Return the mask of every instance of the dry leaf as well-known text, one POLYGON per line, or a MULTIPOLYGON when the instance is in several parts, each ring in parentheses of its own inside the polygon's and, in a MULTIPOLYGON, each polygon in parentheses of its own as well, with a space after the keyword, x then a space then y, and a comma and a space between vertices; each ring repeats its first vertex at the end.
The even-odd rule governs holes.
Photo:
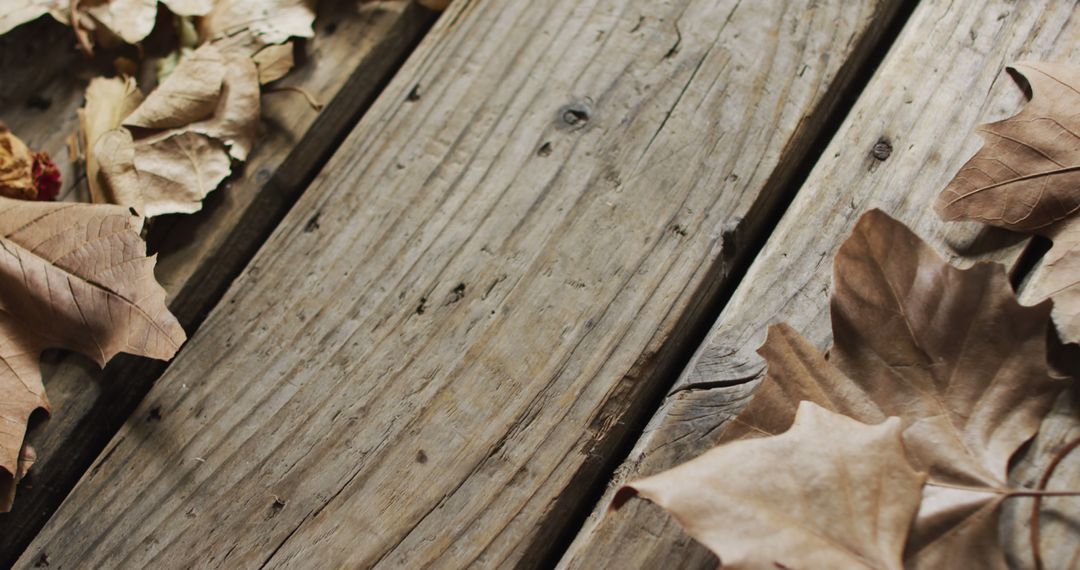
POLYGON ((127 205, 149 217, 171 213, 191 213, 200 210, 202 199, 230 174, 232 159, 245 160, 254 142, 259 114, 259 87, 255 65, 245 54, 223 55, 216 45, 205 45, 182 60, 160 86, 122 122, 127 128, 114 128, 98 138, 89 154, 98 162, 98 173, 92 178, 101 182, 100 192, 92 193, 96 201, 127 205))
MULTIPOLYGON (((0 378, 0 510, 10 510, 28 416, 38 408, 49 410, 37 360, 45 348, 65 348, 85 354, 101 366, 121 351, 161 359, 171 358, 185 338, 183 330, 165 306, 165 292, 153 277, 154 258, 145 256, 145 244, 139 236, 143 220, 122 207, 84 204, 28 202, 0 198, 0 357, 4 364, 0 378)), ((27 464, 28 456, 23 452, 22 464, 27 464)))
MULTIPOLYGON (((227 53, 223 56, 224 66, 224 82, 212 114, 204 119, 173 128, 154 132, 138 139, 148 143, 166 139, 185 132, 201 133, 224 143, 229 149, 229 154, 237 160, 245 161, 254 143, 260 110, 260 92, 257 69, 249 57, 242 54, 227 53)), ((191 81, 197 81, 194 75, 198 74, 201 66, 200 60, 206 61, 203 54, 220 53, 215 45, 204 45, 179 64, 166 80, 152 95, 159 93, 161 98, 180 100, 172 95, 191 81)), ((194 114, 177 108, 175 112, 187 115, 194 114)), ((139 115, 143 109, 139 108, 133 115, 139 115)), ((137 126, 129 122, 124 123, 137 126)))
POLYGON ((1054 321, 1063 338, 1071 342, 1080 341, 1080 260, 1074 252, 1080 248, 1080 226, 1076 223, 1080 200, 1080 125, 1080 68, 1063 64, 1028 63, 1009 68, 1029 81, 1033 98, 1017 116, 981 126, 978 131, 985 140, 984 146, 962 168, 937 199, 936 210, 946 220, 974 220, 1016 231, 1040 234, 1053 240, 1054 246, 1046 256, 1038 278, 1032 280, 1033 289, 1024 296, 1039 300, 1054 298, 1054 321))
POLYGON ((313 24, 315 17, 314 0, 219 0, 211 11, 199 21, 199 32, 203 42, 216 41, 230 37, 244 37, 242 44, 249 46, 246 54, 251 55, 263 46, 282 43, 293 37, 309 38, 314 36, 313 24))
POLYGON ((218 49, 209 45, 196 50, 182 60, 157 88, 149 94, 138 108, 123 120, 123 125, 148 129, 164 129, 177 128, 211 117, 221 99, 223 81, 225 76, 225 59, 218 49))
POLYGON ((902 569, 901 558, 910 524, 918 508, 924 477, 908 463, 900 438, 900 421, 895 417, 877 425, 866 425, 808 402, 802 402, 789 429, 782 434, 728 443, 671 470, 632 483, 629 488, 671 512, 687 531, 719 556, 725 568, 855 568, 902 569))
POLYGON ((26 200, 54 200, 60 190, 60 175, 59 171, 46 152, 34 152, 2 123, 0 123, 0 196, 26 200))
POLYGON ((252 58, 258 70, 259 84, 267 84, 283 77, 294 67, 294 47, 292 42, 287 42, 283 44, 266 46, 256 53, 252 58))
POLYGON ((100 169, 98 156, 94 150, 98 140, 102 135, 120 126, 125 118, 138 108, 143 99, 133 78, 99 78, 92 79, 87 89, 85 106, 80 112, 80 124, 82 136, 82 147, 85 155, 87 179, 92 201, 99 203, 110 203, 99 174, 100 169))
MULTIPOLYGON (((760 351, 768 364, 768 373, 746 409, 726 427, 720 442, 777 434, 792 424, 800 401, 807 400, 865 423, 877 423, 892 415, 902 419, 904 443, 913 466, 928 473, 933 484, 997 488, 1005 488, 1008 462, 1018 447, 1033 436, 1063 383, 1050 378, 1046 358, 1046 330, 1049 320, 1048 303, 1028 308, 1017 303, 1002 266, 984 263, 965 270, 953 268, 902 224, 874 209, 863 216, 836 255, 831 313, 835 341, 827 359, 786 324, 773 327, 760 351)), ((909 568, 948 568, 954 556, 972 567, 1002 567, 1004 562, 997 535, 999 495, 929 485, 905 554, 909 568)))
POLYGON ((110 159, 102 161, 102 177, 108 192, 109 202, 132 207, 148 218, 171 213, 192 213, 200 210, 205 196, 216 188, 230 173, 231 163, 223 144, 199 133, 184 132, 151 141, 132 141, 130 132, 118 128, 100 139, 95 152, 110 159))
POLYGON ((7 33, 12 29, 20 25, 37 19, 47 14, 51 15, 59 21, 67 23, 67 11, 70 3, 66 0, 6 0, 0 7, 0 35, 7 33))
MULTIPOLYGON (((80 23, 88 16, 92 19, 89 25, 94 26, 100 25, 111 34, 130 44, 138 43, 147 37, 153 29, 157 18, 158 0, 102 0, 98 1, 84 1, 79 3, 80 23)), ((0 7, 0 34, 6 33, 17 26, 49 14, 62 23, 70 25, 71 2, 67 0, 7 0, 7 5, 0 7)), ((207 14, 213 7, 214 0, 160 0, 175 14, 182 16, 199 16, 207 14)))

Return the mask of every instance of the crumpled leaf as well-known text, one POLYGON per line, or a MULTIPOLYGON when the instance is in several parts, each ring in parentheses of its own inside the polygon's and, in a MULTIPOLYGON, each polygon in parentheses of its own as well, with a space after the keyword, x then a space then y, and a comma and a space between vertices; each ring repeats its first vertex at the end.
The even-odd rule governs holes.
POLYGON ((1015 231, 1040 234, 1055 242, 1025 297, 1038 300, 1054 298, 1054 322, 1063 339, 1072 342, 1080 341, 1080 228, 1076 214, 1080 206, 1080 80, 1080 66, 1040 62, 1018 64, 1010 69, 1028 81, 1033 97, 1023 110, 1014 117, 981 126, 978 131, 985 140, 984 146, 962 168, 937 199, 936 210, 945 220, 973 220, 1015 231))
POLYGON ((231 173, 231 159, 245 160, 254 143, 259 115, 260 92, 255 64, 244 54, 222 54, 217 46, 208 43, 184 59, 155 91, 122 121, 123 128, 114 128, 98 138, 89 154, 99 162, 99 174, 93 178, 101 183, 101 194, 93 194, 95 201, 127 205, 149 217, 171 213, 191 213, 200 210, 203 198, 231 173))
POLYGON ((230 47, 227 53, 244 51, 249 57, 267 45, 284 43, 292 37, 310 38, 314 36, 315 0, 219 0, 211 11, 200 19, 198 26, 200 36, 204 42, 214 42, 226 40, 230 47))
POLYGON ((123 120, 124 125, 149 129, 164 129, 181 127, 207 118, 213 114, 221 98, 222 86, 225 75, 225 58, 213 45, 190 53, 175 69, 134 111, 123 120))
MULTIPOLYGON (((100 25, 111 34, 130 44, 138 43, 147 37, 153 29, 157 18, 158 0, 101 0, 97 1, 84 1, 79 4, 80 21, 88 15, 94 26, 100 25)), ((0 34, 6 33, 17 26, 49 14, 62 23, 70 25, 70 0, 8 0, 7 4, 0 7, 0 34)), ((182 16, 199 16, 207 14, 213 7, 214 0, 161 0, 173 13, 182 16)))
POLYGON ((117 128, 144 100, 133 78, 107 78, 99 77, 91 80, 86 92, 86 104, 79 114, 82 137, 82 147, 85 155, 87 179, 92 201, 100 203, 109 203, 99 172, 100 168, 98 156, 94 150, 99 138, 105 133, 117 128))
POLYGON ((785 433, 723 444, 695 459, 660 474, 630 483, 629 488, 671 512, 689 534, 715 552, 721 559, 724 568, 855 568, 902 569, 902 554, 912 518, 919 507, 920 492, 925 476, 910 466, 901 443, 899 418, 891 418, 875 426, 861 423, 807 401, 802 403, 785 433))
POLYGON ((33 410, 49 408, 40 376, 39 355, 45 348, 65 348, 85 354, 102 366, 119 351, 161 359, 171 358, 185 339, 184 331, 165 306, 165 292, 153 277, 154 257, 145 256, 145 244, 139 236, 143 220, 119 206, 82 204, 29 202, 0 198, 0 358, 5 366, 0 367, 0 479, 0 511, 10 510, 18 475, 33 461, 23 447, 26 422, 33 410))
MULTIPOLYGON (((1050 377, 1046 356, 1046 336, 1050 303, 1029 307, 1017 303, 1002 266, 983 262, 965 270, 953 268, 902 224, 874 209, 863 216, 836 255, 831 313, 835 341, 827 359, 786 324, 773 327, 760 351, 769 369, 747 407, 724 430, 719 443, 782 433, 794 420, 799 402, 807 400, 870 425, 896 415, 902 422, 904 444, 913 467, 929 473, 932 483, 970 487, 1006 488, 1008 460, 1033 435, 1064 383, 1050 377)), ((998 510, 1002 495, 928 485, 904 556, 908 568, 1004 567, 1004 558, 998 542, 998 510)))
POLYGON ((46 151, 34 152, 20 139, 11 132, 4 124, 0 122, 0 196, 26 200, 54 200, 60 190, 60 173, 46 151))

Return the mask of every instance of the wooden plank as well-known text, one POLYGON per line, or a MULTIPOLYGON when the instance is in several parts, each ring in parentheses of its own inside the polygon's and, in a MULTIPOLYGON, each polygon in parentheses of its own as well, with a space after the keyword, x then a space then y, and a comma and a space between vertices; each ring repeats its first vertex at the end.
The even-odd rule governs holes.
POLYGON ((665 512, 645 501, 632 501, 615 513, 604 513, 614 490, 628 480, 656 473, 692 458, 712 447, 724 424, 744 407, 765 370, 757 351, 770 324, 786 321, 823 349, 832 342, 828 311, 833 256, 861 213, 877 206, 909 224, 915 231, 962 264, 985 258, 1014 264, 1025 243, 1024 238, 972 224, 942 223, 932 211, 932 200, 981 143, 972 133, 977 124, 1010 116, 1022 106, 1023 94, 1003 73, 1004 65, 1024 58, 1070 60, 1080 54, 1080 20, 1074 4, 1053 1, 1027 2, 994 1, 975 3, 924 2, 920 4, 727 305, 644 434, 610 483, 609 489, 560 564, 566 568, 650 567, 660 560, 673 567, 715 567, 717 559, 687 536, 665 512), (879 141, 888 141, 893 153, 882 162, 870 152, 879 141))
POLYGON ((802 2, 599 0, 457 1, 437 25, 26 553, 22 565, 47 554, 53 564, 186 567, 267 565, 312 567, 541 565, 605 472, 605 465, 666 387, 678 350, 740 255, 742 237, 752 240, 861 56, 897 8, 894 2, 823 1, 808 10, 802 2), (161 421, 143 421, 155 409, 161 421))
MULTIPOLYGON (((317 37, 304 43, 298 67, 281 84, 302 87, 327 105, 317 113, 296 93, 265 94, 259 142, 241 174, 209 197, 203 212, 192 216, 172 216, 156 219, 148 241, 159 253, 156 274, 170 295, 170 306, 191 333, 336 146, 433 19, 434 14, 407 2, 364 3, 326 3, 317 20, 317 37)), ((54 417, 28 434, 40 457, 32 475, 19 490, 12 515, 0 515, 0 567, 10 567, 163 370, 164 365, 137 358, 118 358, 103 371, 79 355, 48 354, 43 373, 54 417)), ((76 110, 81 105, 86 82, 94 73, 70 47, 71 31, 45 19, 2 40, 13 43, 12 59, 1 62, 18 82, 3 82, 0 116, 37 148, 46 148, 66 170, 67 194, 85 193, 85 184, 66 156, 65 137, 77 127, 76 110)))

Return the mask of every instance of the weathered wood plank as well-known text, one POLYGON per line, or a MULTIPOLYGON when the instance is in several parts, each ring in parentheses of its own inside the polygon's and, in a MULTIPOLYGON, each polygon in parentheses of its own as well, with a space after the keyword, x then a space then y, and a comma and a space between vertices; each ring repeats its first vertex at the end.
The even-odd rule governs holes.
POLYGON ((955 262, 969 263, 979 257, 1014 263, 1024 245, 1023 238, 971 224, 942 223, 932 211, 932 200, 981 143, 971 132, 977 124, 1010 116, 1022 106, 1023 94, 1001 73, 1006 64, 1024 58, 1070 60, 1080 54, 1080 20, 1074 3, 993 1, 976 3, 923 2, 916 8, 901 34, 708 335, 630 455, 614 476, 608 491, 562 561, 564 568, 649 567, 660 560, 677 567, 716 567, 716 558, 684 534, 666 513, 644 501, 632 501, 617 512, 605 513, 612 491, 627 480, 659 472, 709 450, 725 423, 745 406, 765 367, 756 352, 770 323, 787 322, 823 349, 832 342, 828 311, 833 255, 861 213, 877 206, 899 218, 940 249, 952 251, 955 262), (878 141, 888 141, 893 153, 882 162, 870 152, 878 141))
POLYGON ((316 567, 540 565, 601 477, 616 450, 666 387, 680 347, 740 255, 740 239, 752 240, 857 63, 898 7, 896 2, 782 2, 606 0, 458 1, 451 7, 26 553, 22 565, 47 553, 53 565, 205 567, 257 565, 316 567), (161 421, 143 421, 155 409, 161 421))
MULTIPOLYGON (((304 44, 298 67, 281 84, 303 87, 327 105, 318 113, 294 93, 265 94, 259 143, 241 174, 209 197, 205 210, 194 216, 173 216, 156 219, 148 243, 159 252, 156 274, 170 295, 170 307, 191 332, 264 239, 372 99, 435 16, 407 2, 326 3, 317 20, 318 36, 304 44)), ((165 367, 139 358, 118 358, 102 372, 82 356, 53 354, 46 358, 44 374, 54 419, 31 430, 29 437, 40 455, 36 468, 19 491, 12 515, 0 515, 0 567, 11 566, 165 367)), ((4 54, 5 77, 18 77, 16 82, 3 81, 0 116, 37 148, 46 148, 66 170, 67 193, 85 193, 85 184, 68 159, 64 140, 75 128, 86 82, 94 73, 70 47, 71 31, 46 19, 3 39, 15 46, 4 54)))

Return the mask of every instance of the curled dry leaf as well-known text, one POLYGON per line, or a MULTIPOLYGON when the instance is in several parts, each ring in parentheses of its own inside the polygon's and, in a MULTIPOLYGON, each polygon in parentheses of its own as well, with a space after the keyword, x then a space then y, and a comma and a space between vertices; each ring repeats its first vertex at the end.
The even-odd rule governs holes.
POLYGON ((931 476, 904 556, 908 567, 918 568, 973 567, 1004 567, 1004 558, 998 542, 998 509, 1002 495, 940 486, 1005 488, 1009 458, 1033 435, 1064 383, 1050 377, 1046 356, 1046 334, 1049 321, 1049 303, 1029 307, 1018 304, 1002 266, 982 262, 967 270, 953 268, 903 225, 877 210, 866 213, 836 255, 831 313, 835 341, 827 359, 788 325, 773 326, 761 350, 769 371, 748 405, 724 430, 720 443, 781 433, 791 425, 801 401, 809 401, 871 425, 894 415, 902 421, 904 447, 912 464, 931 476))
POLYGON ((45 348, 65 348, 85 354, 102 366, 120 351, 164 360, 172 357, 185 339, 184 331, 165 306, 165 292, 153 277, 154 258, 145 256, 145 244, 139 236, 143 219, 130 214, 125 207, 84 204, 27 202, 0 198, 0 359, 5 364, 0 370, 0 493, 0 510, 9 511, 18 475, 32 458, 22 450, 28 416, 38 408, 49 410, 37 359, 45 348))
POLYGON ((125 118, 129 115, 142 103, 143 97, 132 78, 99 78, 92 79, 87 89, 85 106, 79 114, 82 137, 82 147, 85 155, 87 179, 92 201, 99 203, 123 203, 110 200, 100 177, 99 157, 94 150, 99 138, 106 133, 120 126, 125 118))
POLYGON ((54 200, 60 190, 60 173, 46 152, 34 152, 21 140, 12 133, 4 124, 0 122, 0 195, 18 199, 31 200, 54 200))
MULTIPOLYGON (((90 17, 90 24, 94 27, 100 26, 110 34, 130 44, 138 43, 147 37, 153 29, 157 18, 158 0, 99 0, 81 2, 79 6, 80 24, 85 17, 90 17)), ((70 24, 71 1, 67 0, 10 0, 0 8, 0 34, 6 33, 15 27, 48 14, 64 24, 70 24)), ((174 14, 185 16, 199 16, 207 14, 213 7, 214 0, 161 0, 174 14)))
POLYGON ((627 487, 671 512, 692 536, 714 551, 721 559, 724 568, 852 568, 901 569, 903 549, 911 521, 918 509, 924 477, 909 464, 902 445, 900 421, 895 417, 877 425, 868 425, 803 401, 785 433, 724 444, 693 460, 655 476, 636 481, 627 487))
POLYGON ((936 210, 946 220, 973 220, 1015 231, 1039 234, 1050 238, 1054 243, 1024 297, 1036 300, 1054 298, 1054 321, 1063 339, 1072 342, 1080 341, 1080 228, 1077 215, 1080 204, 1080 91, 1080 68, 1064 64, 1042 63, 1024 63, 1010 69, 1028 81, 1033 98, 1018 115, 977 129, 985 140, 984 146, 962 168, 937 199, 936 210))
POLYGON ((225 75, 225 58, 215 47, 207 46, 193 52, 183 60, 145 100, 123 120, 123 125, 148 129, 165 129, 181 127, 210 117, 214 112, 221 98, 222 86, 225 75))
MULTIPOLYGON (((205 196, 230 174, 232 159, 245 160, 254 142, 259 114, 259 88, 255 64, 244 54, 223 55, 216 45, 203 46, 182 60, 160 86, 120 121, 101 121, 101 125, 113 127, 97 137, 88 154, 88 172, 101 188, 92 194, 96 201, 131 206, 147 216, 198 211, 205 196), (92 162, 96 164, 96 172, 90 172, 92 162)), ((86 115, 90 115, 89 94, 86 115)), ((94 136, 87 128, 87 140, 94 136)))

